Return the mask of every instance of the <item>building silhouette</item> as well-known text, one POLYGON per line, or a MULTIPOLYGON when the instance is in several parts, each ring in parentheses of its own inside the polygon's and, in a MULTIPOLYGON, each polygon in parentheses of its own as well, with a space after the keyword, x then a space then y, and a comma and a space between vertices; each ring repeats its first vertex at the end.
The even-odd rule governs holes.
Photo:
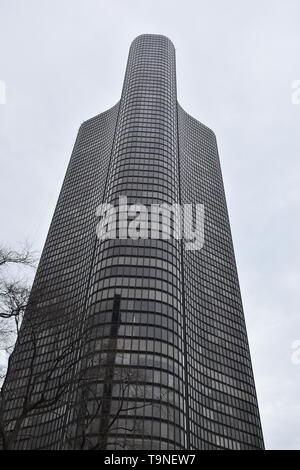
POLYGON ((175 52, 172 42, 164 36, 146 34, 136 38, 131 45, 121 98, 111 109, 83 123, 80 127, 41 258, 19 339, 12 357, 1 397, 5 429, 13 449, 192 449, 263 449, 263 440, 231 234, 215 135, 212 131, 185 112, 177 102, 175 52), (124 237, 99 241, 96 235, 96 208, 102 203, 117 203, 119 196, 128 197, 128 204, 178 204, 203 203, 205 208, 204 229, 205 239, 202 249, 187 250, 183 240, 156 238, 132 239, 124 237), (24 415, 18 431, 13 435, 22 411, 24 415))

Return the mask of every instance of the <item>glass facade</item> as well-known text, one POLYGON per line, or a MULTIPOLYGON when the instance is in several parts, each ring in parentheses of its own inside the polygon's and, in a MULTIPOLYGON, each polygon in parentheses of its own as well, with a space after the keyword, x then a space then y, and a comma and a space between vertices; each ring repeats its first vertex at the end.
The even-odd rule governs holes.
POLYGON ((145 449, 149 450, 200 449, 263 449, 263 442, 250 357, 216 141, 213 132, 184 112, 177 102, 175 52, 172 42, 162 35, 141 35, 131 45, 121 99, 114 107, 82 124, 74 148, 39 266, 18 344, 14 351, 5 385, 7 427, 13 430, 29 392, 31 403, 42 402, 28 413, 14 444, 14 448, 71 449, 145 449), (100 203, 117 204, 119 196, 126 196, 128 204, 201 203, 205 205, 205 242, 202 250, 188 251, 181 240, 157 238, 97 240, 95 210, 100 203))
POLYGON ((257 449, 264 447, 244 317, 222 178, 215 135, 210 129, 198 122, 178 106, 180 155, 181 196, 183 204, 192 200, 202 201, 205 208, 205 241, 202 250, 183 250, 184 308, 186 320, 187 370, 190 449, 212 449, 223 448, 235 450, 248 449, 257 449))

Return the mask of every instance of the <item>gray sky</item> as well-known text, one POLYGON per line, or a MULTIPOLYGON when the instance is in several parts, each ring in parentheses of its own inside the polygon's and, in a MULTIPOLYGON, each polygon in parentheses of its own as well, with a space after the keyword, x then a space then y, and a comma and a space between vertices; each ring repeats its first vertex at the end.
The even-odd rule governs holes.
POLYGON ((1 224, 0 241, 14 245, 26 238, 34 243, 35 248, 41 250, 43 245, 79 125, 85 120, 109 108, 119 100, 130 42, 141 33, 155 33, 167 35, 175 44, 177 55, 178 98, 184 109, 216 132, 234 240, 266 447, 270 449, 300 449, 300 365, 292 364, 292 342, 300 339, 300 265, 299 261, 300 143, 299 135, 300 105, 291 104, 292 82, 300 78, 300 4, 299 0, 183 0, 26 0, 0 0, 0 79, 6 82, 6 104, 0 104, 0 131, 1 171, 0 178, 1 224))

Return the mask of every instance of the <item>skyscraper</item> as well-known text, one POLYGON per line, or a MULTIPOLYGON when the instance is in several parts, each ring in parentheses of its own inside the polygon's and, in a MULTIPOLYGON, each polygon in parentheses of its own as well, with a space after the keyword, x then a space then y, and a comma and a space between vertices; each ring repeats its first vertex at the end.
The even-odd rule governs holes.
POLYGON ((170 39, 159 35, 141 35, 131 44, 121 100, 109 110, 83 123, 78 134, 37 272, 19 340, 12 357, 2 397, 5 431, 11 447, 18 449, 162 449, 262 449, 263 440, 233 247, 215 135, 212 131, 185 112, 177 102, 175 50, 170 39), (120 235, 120 223, 117 237, 99 240, 96 233, 97 222, 96 211, 100 204, 117 204, 120 196, 126 196, 128 205, 179 204, 200 203, 204 205, 204 243, 201 249, 187 249, 183 239, 158 237, 132 238, 120 235))

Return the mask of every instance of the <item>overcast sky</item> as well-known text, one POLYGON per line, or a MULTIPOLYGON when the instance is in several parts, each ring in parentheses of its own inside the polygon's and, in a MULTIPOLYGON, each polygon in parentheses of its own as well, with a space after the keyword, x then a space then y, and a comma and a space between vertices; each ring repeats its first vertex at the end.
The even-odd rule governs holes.
POLYGON ((167 35, 175 44, 177 56, 178 100, 184 109, 216 132, 232 228, 266 447, 270 449, 300 449, 300 366, 292 363, 292 343, 300 338, 300 265, 299 261, 300 143, 299 135, 300 105, 291 104, 292 83, 300 77, 300 0, 181 0, 0 0, 0 79, 6 83, 6 104, 0 104, 0 137, 1 165, 0 182, 1 224, 0 241, 14 246, 28 238, 38 250, 42 249, 79 125, 85 120, 111 107, 119 100, 130 42, 139 34, 154 33, 167 35))

